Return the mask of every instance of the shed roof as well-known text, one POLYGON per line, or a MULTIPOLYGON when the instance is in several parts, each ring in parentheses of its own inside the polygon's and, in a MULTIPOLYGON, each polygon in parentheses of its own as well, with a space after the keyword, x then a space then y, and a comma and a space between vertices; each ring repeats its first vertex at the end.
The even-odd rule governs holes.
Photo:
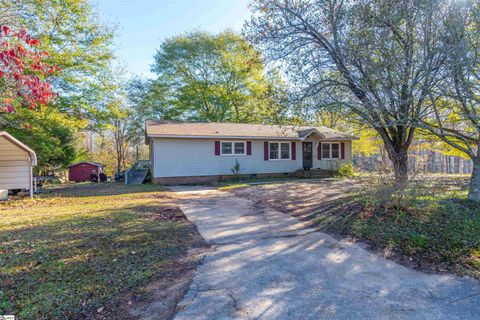
POLYGON ((82 161, 81 161, 79 162, 78 162, 67 167, 69 168, 83 163, 93 165, 99 167, 104 167, 107 165, 96 162, 82 161))
POLYGON ((146 123, 146 137, 153 137, 190 138, 240 138, 263 139, 265 138, 278 139, 303 140, 313 134, 319 135, 322 139, 333 140, 353 140, 358 138, 350 134, 322 126, 303 126, 281 125, 248 124, 236 123, 198 122, 160 121, 148 120, 146 123))
POLYGON ((35 151, 34 151, 26 145, 5 131, 0 131, 0 137, 3 137, 12 143, 28 153, 29 153, 32 165, 35 166, 37 163, 37 159, 35 151))

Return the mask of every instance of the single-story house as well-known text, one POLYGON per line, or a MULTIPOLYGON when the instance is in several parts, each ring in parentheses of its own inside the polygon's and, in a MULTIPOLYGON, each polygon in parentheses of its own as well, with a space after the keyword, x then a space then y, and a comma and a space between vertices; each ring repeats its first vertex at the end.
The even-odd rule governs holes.
POLYGON ((92 174, 97 175, 97 176, 101 173, 105 173, 105 165, 100 163, 94 162, 89 162, 83 161, 70 165, 68 168, 69 181, 76 182, 80 182, 91 181, 92 174))
POLYGON ((239 167, 239 175, 246 177, 259 177, 293 175, 299 170, 319 169, 328 170, 335 170, 343 163, 351 162, 352 156, 352 140, 357 139, 355 136, 325 127, 228 123, 194 122, 156 121, 148 120, 146 124, 146 141, 150 149, 151 176, 153 182, 165 184, 200 182, 209 182, 230 177, 234 174, 232 170, 238 161, 239 167))
POLYGON ((30 148, 6 132, 4 131, 0 131, 0 191, 5 190, 1 193, 5 194, 8 190, 23 189, 29 190, 30 196, 33 197, 33 184, 32 167, 37 164, 37 160, 35 152, 30 148))

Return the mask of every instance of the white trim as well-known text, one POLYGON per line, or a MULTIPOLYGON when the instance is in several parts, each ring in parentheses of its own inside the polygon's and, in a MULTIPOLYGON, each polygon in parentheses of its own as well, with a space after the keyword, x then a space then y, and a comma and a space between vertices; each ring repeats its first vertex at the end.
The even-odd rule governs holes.
POLYGON ((274 161, 288 160, 292 160, 292 153, 291 140, 290 142, 278 141, 268 141, 268 159, 274 161), (278 144, 279 146, 278 150, 278 154, 279 158, 271 158, 270 155, 270 145, 273 143, 278 144), (284 144, 288 144, 289 148, 289 158, 281 158, 281 146, 282 142, 284 144))
POLYGON ((319 135, 321 140, 325 140, 326 139, 324 135, 315 128, 311 129, 309 133, 299 140, 305 141, 304 140, 308 138, 313 134, 315 134, 319 135))
MULTIPOLYGON (((33 188, 34 188, 33 173, 32 166, 30 166, 29 179, 30 186, 29 191, 29 197, 32 198, 33 198, 34 191, 33 188)), ((35 184, 35 189, 36 187, 36 182, 35 184)))
POLYGON ((220 143, 220 155, 223 156, 243 156, 247 154, 247 149, 246 151, 247 145, 246 141, 229 141, 221 140, 220 143), (230 153, 224 154, 222 148, 222 143, 231 143, 232 149, 232 153, 230 153), (235 153, 235 143, 243 143, 244 147, 244 153, 235 153))
MULTIPOLYGON (((225 139, 251 140, 266 140, 273 139, 278 140, 299 141, 303 141, 310 136, 307 136, 302 138, 298 137, 284 137, 278 136, 280 137, 264 136, 219 136, 209 135, 205 136, 183 135, 174 135, 152 134, 145 135, 149 138, 167 138, 190 139, 210 139, 214 140, 225 139)), ((328 141, 346 141, 359 140, 359 137, 347 137, 343 138, 329 138, 328 141)), ((326 138, 321 139, 325 140, 326 138)))
MULTIPOLYGON (((214 140, 225 139, 251 140, 266 140, 270 139, 283 140, 289 140, 302 141, 302 138, 294 137, 283 137, 261 136, 208 136, 204 136, 182 135, 170 135, 154 134, 150 134, 146 137, 155 138, 169 138, 192 139, 210 139, 214 140)), ((341 139, 344 140, 346 139, 341 139)))
POLYGON ((341 143, 339 142, 322 142, 321 155, 321 159, 332 160, 340 160, 341 158, 341 143), (332 147, 330 147, 334 144, 337 144, 338 146, 338 156, 337 158, 333 158, 332 155, 332 147), (329 150, 329 157, 324 157, 323 152, 324 148, 323 147, 324 144, 328 144, 330 145, 329 150))

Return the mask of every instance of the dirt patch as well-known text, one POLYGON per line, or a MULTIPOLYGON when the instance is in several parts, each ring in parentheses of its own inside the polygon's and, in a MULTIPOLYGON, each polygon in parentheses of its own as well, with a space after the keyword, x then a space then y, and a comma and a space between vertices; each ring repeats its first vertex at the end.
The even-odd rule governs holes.
MULTIPOLYGON (((233 195, 252 200, 260 215, 266 206, 287 213, 305 222, 310 226, 327 233, 338 239, 345 238, 368 245, 364 246, 371 251, 405 266, 429 273, 439 273, 448 272, 480 278, 480 253, 477 230, 480 226, 476 217, 479 215, 478 206, 470 203, 464 199, 419 200, 419 204, 413 207, 404 207, 386 206, 375 207, 362 201, 358 194, 368 192, 368 186, 360 181, 351 180, 345 181, 300 182, 252 186, 228 190, 233 195)), ((461 179, 443 179, 435 178, 434 183, 451 191, 466 189, 467 184, 461 179)))
POLYGON ((149 220, 175 221, 187 220, 186 216, 183 213, 178 207, 170 205, 160 205, 158 206, 142 206, 135 208, 136 212, 137 212, 145 218, 149 220))
POLYGON ((358 183, 352 180, 334 181, 336 180, 326 180, 318 182, 298 182, 252 186, 241 188, 232 189, 228 191, 237 196, 251 200, 255 203, 255 207, 259 209, 270 207, 282 212, 288 213, 302 220, 307 220, 310 215, 319 210, 325 210, 332 206, 337 206, 336 200, 344 197, 348 192, 361 187, 358 183))

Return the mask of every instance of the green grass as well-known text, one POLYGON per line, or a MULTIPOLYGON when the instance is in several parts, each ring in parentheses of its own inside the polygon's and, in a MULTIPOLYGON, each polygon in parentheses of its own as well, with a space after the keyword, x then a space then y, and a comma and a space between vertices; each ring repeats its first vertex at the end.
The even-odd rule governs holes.
POLYGON ((129 292, 133 292, 153 278, 161 276, 163 270, 183 254, 189 244, 192 225, 186 220, 174 221, 154 218, 150 213, 163 206, 168 199, 162 196, 162 190, 155 186, 147 185, 127 187, 116 183, 97 185, 76 185, 57 190, 38 199, 16 201, 0 204, 0 314, 15 314, 21 319, 76 319, 91 318, 97 308, 113 305, 129 292))
POLYGON ((439 188, 432 191, 432 186, 426 186, 427 193, 420 189, 412 190, 415 196, 406 200, 400 201, 401 206, 391 206, 388 201, 382 201, 378 198, 376 190, 367 189, 360 193, 352 194, 338 202, 338 205, 328 212, 322 211, 317 212, 314 219, 322 227, 326 230, 360 239, 370 244, 374 248, 383 252, 388 251, 401 260, 413 263, 419 268, 440 271, 449 271, 464 275, 480 278, 480 205, 472 203, 466 199, 467 193, 464 186, 456 187, 439 188))

